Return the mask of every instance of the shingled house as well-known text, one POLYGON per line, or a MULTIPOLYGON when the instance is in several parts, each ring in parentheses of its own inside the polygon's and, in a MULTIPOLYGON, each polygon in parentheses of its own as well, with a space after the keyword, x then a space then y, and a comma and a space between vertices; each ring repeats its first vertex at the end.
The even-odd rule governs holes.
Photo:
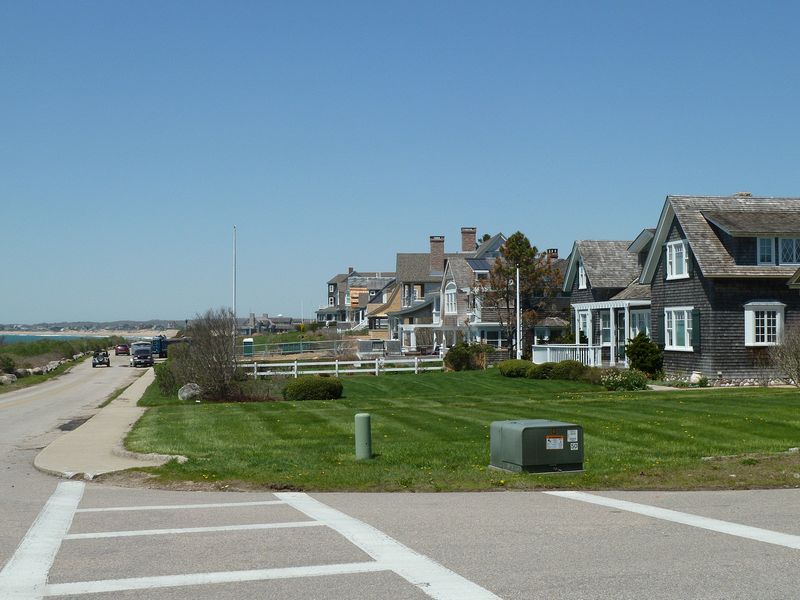
POLYGON ((327 282, 327 305, 321 307, 316 311, 317 321, 327 323, 336 323, 338 328, 343 329, 367 326, 367 307, 370 302, 382 300, 395 280, 395 274, 391 272, 372 272, 356 271, 350 266, 347 273, 336 275, 327 282))
POLYGON ((581 360, 592 365, 626 363, 624 348, 627 341, 641 331, 650 332, 650 295, 648 287, 640 285, 638 280, 653 239, 654 230, 645 230, 633 241, 580 240, 574 243, 564 279, 562 291, 570 295, 575 346, 534 348, 534 362, 549 362, 568 358, 581 360))
POLYGON ((426 253, 398 253, 396 267, 397 282, 400 296, 400 309, 388 313, 392 338, 401 340, 404 351, 428 350, 442 344, 449 345, 454 339, 455 328, 442 327, 442 282, 448 260, 460 258, 490 258, 496 256, 506 237, 499 233, 478 245, 476 239, 477 230, 473 227, 461 227, 461 251, 457 253, 445 253, 444 236, 430 236, 430 251, 426 253))
POLYGON ((764 198, 743 193, 728 197, 667 196, 639 282, 651 288, 652 337, 664 350, 664 371, 668 377, 687 377, 696 371, 718 382, 752 380, 763 377, 769 347, 780 343, 785 327, 800 323, 800 295, 793 288, 800 264, 800 198, 764 198))

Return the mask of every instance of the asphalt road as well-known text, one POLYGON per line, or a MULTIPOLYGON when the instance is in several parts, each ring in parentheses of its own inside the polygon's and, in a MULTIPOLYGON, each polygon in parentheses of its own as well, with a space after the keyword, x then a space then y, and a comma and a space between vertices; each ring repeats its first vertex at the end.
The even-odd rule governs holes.
POLYGON ((512 599, 639 598, 800 598, 796 577, 800 547, 800 490, 716 492, 603 492, 588 494, 511 493, 437 494, 337 494, 184 492, 124 488, 59 480, 32 471, 33 450, 58 423, 87 413, 132 373, 117 362, 107 371, 84 368, 31 399, 0 396, 0 434, 4 463, 0 549, 0 598, 67 598, 187 600, 282 598, 336 600, 371 598, 512 599))

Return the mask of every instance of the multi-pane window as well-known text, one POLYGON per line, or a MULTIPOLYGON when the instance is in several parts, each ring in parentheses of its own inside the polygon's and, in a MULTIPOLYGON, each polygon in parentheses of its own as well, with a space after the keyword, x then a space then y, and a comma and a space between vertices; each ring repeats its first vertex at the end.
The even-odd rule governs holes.
POLYGON ((334 293, 335 291, 335 285, 333 284, 329 284, 328 289, 329 293, 334 293))
POLYGON ((445 314, 456 314, 456 287, 455 283, 451 282, 447 284, 445 291, 445 304, 444 309, 445 314))
POLYGON ((682 240, 670 242, 666 245, 666 265, 667 279, 672 279, 685 278, 689 276, 688 271, 688 254, 685 242, 682 240))
POLYGON ((682 307, 678 308, 665 308, 665 350, 682 350, 691 351, 693 350, 691 342, 692 336, 692 307, 682 307))
POLYGON ((587 289, 587 279, 584 264, 581 258, 579 261, 578 269, 579 289, 587 289))
POLYGON ((785 304, 778 302, 759 301, 746 304, 744 317, 745 325, 745 346, 765 346, 776 345, 781 342, 783 328, 785 304))
POLYGON ((334 297, 329 297, 328 300, 328 304, 329 306, 333 306, 334 304, 334 297))
POLYGON ((774 264, 774 238, 758 238, 758 251, 757 264, 774 264))
POLYGON ((601 342, 605 344, 610 344, 611 338, 610 312, 604 311, 600 314, 601 324, 601 342))
POLYGON ((779 256, 781 264, 800 264, 800 238, 780 238, 780 252, 779 256))

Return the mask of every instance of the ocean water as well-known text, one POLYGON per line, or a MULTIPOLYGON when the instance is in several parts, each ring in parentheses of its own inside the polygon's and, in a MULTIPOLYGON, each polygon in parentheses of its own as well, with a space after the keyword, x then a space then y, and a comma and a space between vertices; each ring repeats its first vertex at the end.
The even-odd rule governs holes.
POLYGON ((49 335, 45 334, 41 335, 15 334, 0 334, 3 344, 9 344, 31 342, 42 340, 62 340, 77 339, 91 337, 97 337, 99 336, 83 335, 67 335, 55 334, 49 335))

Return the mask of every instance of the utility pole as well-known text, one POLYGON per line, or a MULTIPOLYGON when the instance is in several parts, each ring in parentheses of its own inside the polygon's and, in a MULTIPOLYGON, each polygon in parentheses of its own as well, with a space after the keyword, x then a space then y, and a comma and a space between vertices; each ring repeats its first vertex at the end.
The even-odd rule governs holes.
POLYGON ((237 283, 236 279, 237 273, 237 258, 236 254, 237 238, 236 240, 237 230, 235 224, 233 227, 233 274, 232 291, 233 299, 232 297, 233 306, 232 306, 234 325, 232 335, 233 357, 234 363, 236 360, 236 342, 238 326, 236 303, 236 291, 237 283))

